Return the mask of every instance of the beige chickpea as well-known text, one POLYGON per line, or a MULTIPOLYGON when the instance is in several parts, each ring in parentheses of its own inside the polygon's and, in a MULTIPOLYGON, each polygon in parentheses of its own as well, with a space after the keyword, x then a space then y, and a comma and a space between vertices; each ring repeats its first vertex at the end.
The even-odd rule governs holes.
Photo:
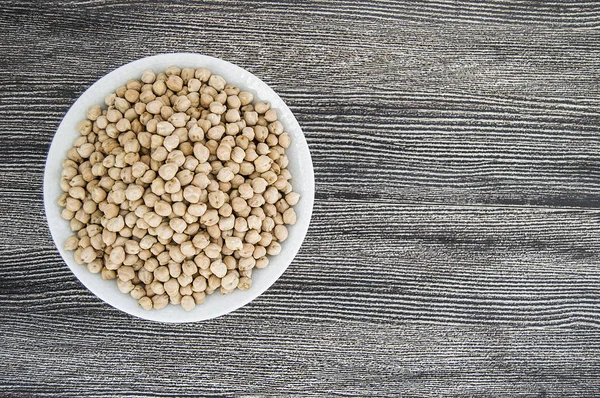
POLYGON ((202 195, 202 189, 192 185, 188 185, 190 186, 185 187, 183 191, 183 197, 189 202, 193 204, 195 204, 199 202, 202 195))
POLYGON ((157 201, 154 205, 154 212, 160 216, 164 217, 168 217, 172 212, 172 209, 171 204, 163 200, 159 200, 161 201, 157 201))
POLYGON ((290 137, 288 133, 282 133, 278 138, 278 145, 282 146, 281 147, 286 149, 290 147, 291 141, 290 137))
POLYGON ((83 263, 88 264, 95 260, 97 256, 95 249, 91 246, 89 246, 80 251, 80 256, 83 263))
POLYGON ((296 223, 297 217, 294 209, 292 208, 288 208, 283 214, 283 221, 284 223, 289 225, 293 225, 296 223))
POLYGON ((277 242, 273 241, 267 248, 267 252, 268 254, 273 256, 278 255, 281 251, 281 245, 277 242))
POLYGON ((180 244, 180 252, 187 258, 193 257, 196 253, 196 249, 192 242, 190 241, 186 241, 180 244))
POLYGON ((212 292, 220 287, 221 281, 221 279, 217 276, 213 274, 208 277, 208 286, 206 290, 205 291, 206 294, 212 294, 212 292))
POLYGON ((121 266, 117 271, 118 278, 121 280, 125 282, 127 281, 131 281, 135 276, 135 272, 132 267, 128 266, 121 266))
POLYGON ((156 127, 156 132, 160 135, 165 137, 170 135, 171 134, 172 134, 175 129, 174 125, 167 121, 159 121, 156 127))
POLYGON ((198 268, 196 264, 192 261, 188 260, 189 261, 185 261, 182 265, 182 272, 188 276, 192 276, 198 272, 198 268))
POLYGON ((233 229, 235 221, 235 216, 231 215, 227 217, 221 217, 218 224, 221 231, 225 231, 233 229))
POLYGON ((238 99, 240 100, 240 104, 241 106, 245 106, 253 102, 254 98, 252 93, 248 92, 242 91, 238 93, 238 99))
MULTIPOLYGON (((214 125, 216 126, 210 128, 206 133, 206 137, 211 140, 219 140, 222 138, 226 131, 225 127, 221 125, 214 125)), ((211 114, 211 115, 215 115, 216 117, 220 117, 219 116, 215 114, 211 114)))
POLYGON ((211 75, 209 79, 208 80, 208 85, 214 88, 215 90, 220 91, 224 89, 226 84, 225 79, 224 80, 221 76, 215 75, 211 75))
POLYGON ((254 251, 254 245, 253 245, 249 243, 244 243, 242 249, 238 250, 238 254, 243 258, 251 257, 254 251))
POLYGON ((220 256, 221 251, 221 247, 214 243, 211 243, 203 249, 206 256, 210 258, 211 259, 215 259, 220 256))
POLYGON ((67 250, 76 250, 79 245, 79 238, 76 236, 78 235, 74 235, 70 237, 65 241, 64 249, 67 250))
POLYGON ((260 173, 265 172, 271 168, 271 165, 272 161, 268 156, 262 155, 261 154, 254 162, 254 166, 256 171, 260 173))
POLYGON ((158 173, 163 180, 166 181, 170 180, 174 178, 178 171, 178 166, 174 163, 166 163, 159 168, 158 173))
POLYGON ((275 121, 273 122, 268 124, 268 131, 272 134, 276 136, 278 136, 282 134, 283 132, 283 126, 280 121, 275 121))
POLYGON ((265 197, 265 202, 271 204, 275 204, 279 199, 280 195, 277 189, 277 188, 270 186, 263 194, 264 199, 265 197))
POLYGON ((101 276, 103 280, 111 280, 116 278, 116 273, 114 270, 110 270, 106 268, 103 268, 101 272, 101 276))
POLYGON ((117 217, 109 219, 106 224, 106 229, 112 232, 117 232, 121 231, 124 227, 124 221, 123 217, 119 215, 117 217))
POLYGON ((202 276, 198 276, 193 280, 192 285, 192 290, 195 292, 202 292, 206 290, 207 286, 207 279, 202 276))
POLYGON ((165 83, 168 88, 174 92, 178 92, 182 90, 183 89, 183 85, 184 83, 182 78, 174 74, 168 76, 168 78, 165 83))
MULTIPOLYGON (((177 278, 177 280, 180 286, 180 293, 182 293, 181 287, 187 287, 189 288, 189 292, 187 293, 191 294, 192 292, 192 288, 191 284, 193 281, 193 277, 184 273, 180 273, 180 274, 177 278)), ((184 290, 185 293, 188 290, 184 290)))
POLYGON ((259 102, 261 101, 254 103, 254 110, 260 114, 265 114, 270 108, 270 104, 267 102, 259 102))
POLYGON ((213 208, 218 209, 224 205, 225 201, 225 193, 219 190, 215 190, 217 191, 211 192, 208 195, 208 200, 210 204, 213 208))
POLYGON ((176 178, 172 178, 171 180, 165 182, 164 188, 166 193, 174 194, 180 191, 181 189, 181 185, 180 181, 176 178))
POLYGON ((169 226, 176 232, 181 233, 184 231, 187 226, 187 225, 183 219, 179 218, 172 218, 169 222, 169 226))
POLYGON ((220 278, 224 277, 227 273, 227 268, 225 264, 220 260, 216 260, 211 263, 210 267, 210 271, 216 276, 220 278))
POLYGON ((253 229, 251 229, 246 233, 245 237, 245 241, 253 245, 258 243, 261 239, 260 233, 259 230, 253 229))
MULTIPOLYGON (((261 235, 261 239, 258 243, 258 245, 266 247, 267 246, 271 243, 273 239, 273 235, 271 233, 263 231, 260 235, 261 235)), ((255 253, 256 255, 256 250, 255 253)))
POLYGON ((180 139, 178 135, 172 134, 164 138, 163 144, 164 148, 169 152, 173 151, 175 149, 179 146, 180 142, 180 139))
MULTIPOLYGON (((266 232, 271 232, 274 228, 276 224, 275 219, 270 217, 265 217, 262 222, 262 230, 266 232)), ((274 216, 277 217, 277 214, 274 216)))
POLYGON ((243 277, 239 278, 238 285, 238 289, 243 290, 249 290, 251 286, 252 282, 252 280, 248 277, 241 276, 243 277))
MULTIPOLYGON (((256 259, 260 258, 266 255, 266 247, 261 245, 261 241, 264 240, 261 238, 261 239, 253 252, 252 257, 256 259)), ((271 241, 269 238, 269 245, 271 241)), ((263 234, 261 234, 261 237, 262 237, 263 234)))
POLYGON ((94 274, 96 274, 100 273, 103 269, 103 264, 101 259, 96 259, 88 263, 87 267, 88 271, 94 274))
POLYGON ((251 185, 254 192, 254 193, 261 194, 265 191, 268 185, 267 181, 263 178, 262 177, 258 177, 258 178, 253 179, 251 185))
POLYGON ((287 228, 283 225, 277 225, 276 227, 275 225, 273 232, 275 236, 279 242, 282 242, 286 240, 288 236, 288 232, 287 228))
MULTIPOLYGON (((176 128, 179 128, 184 127, 189 119, 189 117, 186 113, 182 112, 176 112, 178 113, 174 113, 168 117, 168 122, 176 128)), ((161 107, 161 113, 163 109, 161 107)))
POLYGON ((158 294, 152 297, 153 307, 154 309, 158 310, 166 307, 169 303, 169 296, 165 293, 161 294, 158 294))
POLYGON ((194 156, 198 159, 200 163, 206 163, 210 156, 210 152, 208 148, 200 142, 196 142, 193 148, 193 152, 194 156))
POLYGON ((98 105, 94 105, 89 108, 88 109, 86 116, 88 120, 94 121, 98 119, 102 114, 102 108, 98 105))
MULTIPOLYGON (((78 200, 70 197, 66 199, 66 209, 64 209, 74 213, 75 212, 79 210, 82 206, 82 202, 78 200)), ((69 219, 73 217, 72 215, 69 219)))
POLYGON ((195 257, 194 258, 194 263, 198 266, 199 270, 205 270, 209 269, 210 263, 210 259, 204 254, 200 254, 195 257))
POLYGON ((254 131, 255 139, 261 143, 265 143, 264 142, 267 138, 269 134, 268 129, 264 126, 256 125, 258 126, 254 126, 253 133, 254 131))
POLYGON ((174 295, 170 296, 169 297, 170 303, 174 305, 179 305, 181 304, 181 300, 183 296, 177 291, 174 295))
POLYGON ((170 278, 169 268, 163 265, 155 269, 153 273, 155 279, 160 282, 165 282, 169 280, 170 278))
POLYGON ((125 196, 127 200, 133 201, 137 200, 141 198, 144 192, 144 188, 142 186, 138 185, 130 184, 125 191, 125 196))
POLYGON ((256 260, 255 268, 260 269, 265 268, 268 266, 269 262, 269 258, 265 256, 266 257, 262 257, 256 260))
POLYGON ((298 202, 300 198, 300 194, 299 194, 295 192, 291 192, 285 195, 285 201, 291 206, 295 206, 298 202))
POLYGON ((238 274, 235 272, 228 272, 221 280, 221 287, 229 291, 231 291, 238 287, 239 278, 238 274))
POLYGON ((268 122, 273 122, 277 120, 277 111, 274 109, 268 109, 264 114, 265 120, 268 122))
POLYGON ((240 98, 236 95, 231 95, 229 96, 228 96, 226 101, 227 105, 230 109, 234 109, 237 110, 240 108, 241 104, 240 98))
POLYGON ((195 298, 190 295, 186 295, 181 298, 181 300, 180 304, 185 311, 190 311, 195 308, 196 304, 195 298))
POLYGON ((262 226, 262 221, 259 216, 253 215, 252 215, 247 218, 247 225, 249 229, 254 230, 261 230, 262 226))
POLYGON ((196 217, 200 217, 205 213, 207 209, 207 205, 204 203, 195 203, 197 204, 192 204, 187 208, 187 212, 192 215, 196 217))
POLYGON ((241 239, 237 237, 229 237, 225 239, 225 243, 228 248, 232 250, 238 250, 242 249, 243 245, 243 243, 241 239))
POLYGON ((247 201, 248 205, 253 208, 259 207, 264 205, 265 204, 265 200, 263 196, 259 194, 255 194, 253 197, 248 200, 247 201))
POLYGON ((145 69, 142 73, 141 77, 141 81, 145 83, 150 84, 154 82, 156 78, 156 74, 150 69, 145 69))
POLYGON ((118 280, 117 278, 117 284, 119 291, 126 294, 130 292, 134 289, 135 286, 133 284, 130 280, 125 281, 119 278, 118 280))
POLYGON ((250 256, 246 257, 241 257, 238 263, 238 268, 242 271, 251 269, 255 267, 256 261, 254 257, 250 256))
POLYGON ((138 301, 138 305, 145 310, 149 310, 153 308, 153 299, 147 296, 143 296, 145 297, 141 297, 138 301))
POLYGON ((78 186, 74 186, 69 189, 68 194, 73 198, 81 200, 85 199, 86 194, 86 190, 83 188, 78 186))
POLYGON ((202 234, 197 234, 192 238, 192 243, 195 247, 199 249, 203 249, 207 247, 210 243, 210 241, 206 235, 202 234))
POLYGON ((195 292, 190 296, 192 296, 196 305, 199 305, 205 302, 206 294, 203 292, 195 292))
POLYGON ((155 294, 159 294, 157 295, 163 294, 165 293, 164 286, 160 281, 156 280, 155 280, 151 282, 149 286, 151 291, 155 294))
POLYGON ((165 282, 163 286, 166 293, 170 296, 172 296, 180 292, 179 291, 180 286, 176 278, 170 278, 169 280, 165 282))
POLYGON ((187 209, 186 205, 184 203, 180 202, 176 202, 172 204, 172 210, 175 215, 181 217, 184 215, 187 209))
POLYGON ((211 73, 208 69, 204 68, 197 68, 194 73, 195 78, 199 80, 201 82, 206 82, 210 79, 211 73))
POLYGON ((246 123, 247 126, 253 126, 257 124, 258 120, 258 113, 253 111, 247 111, 243 113, 243 118, 246 123))

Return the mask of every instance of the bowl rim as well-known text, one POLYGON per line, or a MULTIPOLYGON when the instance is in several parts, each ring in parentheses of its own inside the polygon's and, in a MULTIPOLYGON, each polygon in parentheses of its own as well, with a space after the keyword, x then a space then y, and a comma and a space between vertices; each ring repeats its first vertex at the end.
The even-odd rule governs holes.
MULTIPOLYGON (((185 52, 163 53, 134 60, 111 70, 93 83, 70 105, 54 134, 45 161, 43 189, 45 216, 53 241, 63 260, 79 281, 92 293, 104 302, 117 309, 133 316, 152 321, 167 323, 186 323, 202 321, 225 315, 246 305, 261 295, 275 283, 290 265, 298 252, 307 234, 313 210, 315 190, 314 171, 310 151, 303 132, 297 120, 290 109, 274 90, 254 74, 226 60, 201 54, 185 52), (192 311, 183 313, 181 307, 169 305, 165 309, 145 311, 137 306, 137 301, 129 295, 121 293, 114 299, 109 297, 112 293, 99 290, 84 274, 99 278, 97 274, 90 273, 85 266, 75 263, 71 250, 66 252, 60 243, 58 227, 52 225, 51 220, 55 220, 56 198, 52 197, 50 186, 59 182, 51 172, 57 151, 62 151, 62 155, 57 158, 58 163, 65 158, 65 145, 59 143, 57 139, 65 129, 69 129, 73 120, 81 121, 85 114, 75 114, 75 109, 88 102, 101 91, 106 95, 115 91, 110 88, 118 81, 123 85, 125 75, 136 72, 138 77, 146 68, 164 71, 166 67, 154 65, 158 63, 184 67, 194 65, 207 68, 216 74, 231 75, 235 73, 239 80, 249 79, 253 88, 257 85, 256 90, 243 88, 248 91, 262 93, 258 100, 270 102, 280 115, 280 120, 288 132, 293 136, 292 145, 296 146, 304 162, 301 166, 304 190, 301 201, 305 209, 298 221, 292 228, 295 233, 294 241, 287 240, 282 245, 282 252, 275 259, 280 260, 285 251, 285 263, 275 269, 267 266, 266 270, 273 270, 264 274, 265 282, 244 292, 234 304, 226 305, 205 317, 201 310, 207 303, 197 305, 192 311), (229 73, 215 72, 214 64, 223 67, 229 73), (133 310, 130 305, 120 305, 125 300, 133 302, 138 310, 133 310), (160 316, 167 313, 171 315, 177 313, 178 317, 160 316), (171 312, 166 310, 171 307, 171 312)), ((237 290, 228 296, 218 297, 218 301, 242 292, 237 290)), ((227 81, 242 86, 233 79, 226 78, 227 81)), ((207 297, 207 301, 213 296, 220 295, 216 293, 207 297)), ((116 289, 116 284, 111 281, 101 282, 113 284, 116 289)), ((59 216, 64 224, 69 224, 59 216)))

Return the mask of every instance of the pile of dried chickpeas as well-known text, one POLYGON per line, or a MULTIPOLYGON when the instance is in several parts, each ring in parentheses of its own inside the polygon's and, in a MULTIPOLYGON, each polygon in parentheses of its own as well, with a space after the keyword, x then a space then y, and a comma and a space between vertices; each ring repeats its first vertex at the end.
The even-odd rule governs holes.
POLYGON ((219 290, 223 294, 251 288, 253 270, 267 267, 270 257, 281 253, 281 243, 289 237, 286 225, 296 224, 296 214, 293 208, 301 196, 292 190, 286 150, 290 145, 290 137, 267 102, 255 101, 251 93, 243 91, 206 69, 181 68, 172 66, 162 73, 144 70, 140 80, 131 80, 105 98, 106 109, 97 104, 89 108, 85 120, 78 125, 79 135, 64 161, 60 185, 64 192, 58 200, 64 219, 69 220, 74 235, 66 240, 65 250, 74 250, 74 260, 106 280, 115 279, 120 292, 132 295, 143 309, 160 309, 170 304, 179 304, 187 311, 204 302, 206 295, 219 290))

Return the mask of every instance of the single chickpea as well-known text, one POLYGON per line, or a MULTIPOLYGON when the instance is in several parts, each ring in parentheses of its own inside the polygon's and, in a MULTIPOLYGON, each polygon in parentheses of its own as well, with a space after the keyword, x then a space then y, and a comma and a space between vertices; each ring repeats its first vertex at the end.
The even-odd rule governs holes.
POLYGON ((158 294, 152 297, 153 307, 153 308, 158 310, 166 307, 169 303, 169 296, 165 293, 161 294, 158 294))
POLYGON ((181 300, 180 304, 185 311, 190 311, 195 308, 196 304, 195 298, 190 295, 186 295, 181 298, 181 300))
POLYGON ((221 287, 226 290, 231 291, 238 287, 239 277, 237 273, 238 272, 230 272, 225 275, 221 280, 221 287))
POLYGON ((212 262, 210 266, 210 270, 213 274, 219 278, 220 278, 224 277, 227 273, 227 268, 225 264, 220 260, 217 260, 212 262))
POLYGON ((257 258, 255 268, 260 269, 265 268, 268 266, 269 262, 269 258, 267 257, 262 257, 258 259, 257 258))
POLYGON ((275 226, 273 232, 275 236, 279 242, 282 242, 286 240, 288 236, 288 232, 287 228, 283 225, 278 225, 276 226, 275 226))
POLYGON ((286 224, 290 225, 294 225, 297 221, 297 217, 294 209, 292 208, 288 208, 283 214, 283 222, 286 224))
POLYGON ((142 297, 138 300, 138 305, 145 310, 149 310, 153 308, 153 301, 150 297, 146 296, 142 297))
POLYGON ((238 97, 240 101, 241 106, 245 106, 252 103, 254 99, 253 94, 252 94, 249 92, 241 91, 240 93, 239 91, 238 97))
POLYGON ((183 198, 192 204, 195 204, 199 202, 201 197, 202 197, 202 189, 192 185, 188 185, 190 186, 185 187, 183 191, 183 198))
POLYGON ((226 84, 226 81, 221 76, 215 75, 211 75, 209 79, 208 80, 208 85, 214 88, 215 90, 220 91, 224 89, 226 84))
POLYGON ((169 268, 163 265, 155 269, 153 274, 155 279, 160 282, 165 282, 169 280, 170 278, 169 268))
POLYGON ((203 249, 206 256, 211 259, 215 259, 219 257, 221 252, 221 247, 214 243, 211 243, 208 245, 203 249))

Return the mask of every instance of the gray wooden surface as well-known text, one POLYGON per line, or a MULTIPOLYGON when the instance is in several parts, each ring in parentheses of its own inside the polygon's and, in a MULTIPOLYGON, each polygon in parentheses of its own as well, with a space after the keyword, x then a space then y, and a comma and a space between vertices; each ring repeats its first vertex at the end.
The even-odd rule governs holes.
POLYGON ((320 396, 599 396, 600 376, 600 4, 588 1, 551 2, 357 1, 173 1, 3 1, 0 20, 0 396, 276 396, 298 394, 320 396), (63 115, 78 96, 97 79, 122 64, 147 55, 188 50, 223 58, 252 71, 275 89, 295 113, 306 134, 314 161, 317 188, 315 213, 306 242, 291 267, 269 291, 249 305, 229 315, 203 323, 174 326, 137 320, 102 303, 82 286, 63 263, 49 236, 42 205, 42 179, 46 150, 63 115))

